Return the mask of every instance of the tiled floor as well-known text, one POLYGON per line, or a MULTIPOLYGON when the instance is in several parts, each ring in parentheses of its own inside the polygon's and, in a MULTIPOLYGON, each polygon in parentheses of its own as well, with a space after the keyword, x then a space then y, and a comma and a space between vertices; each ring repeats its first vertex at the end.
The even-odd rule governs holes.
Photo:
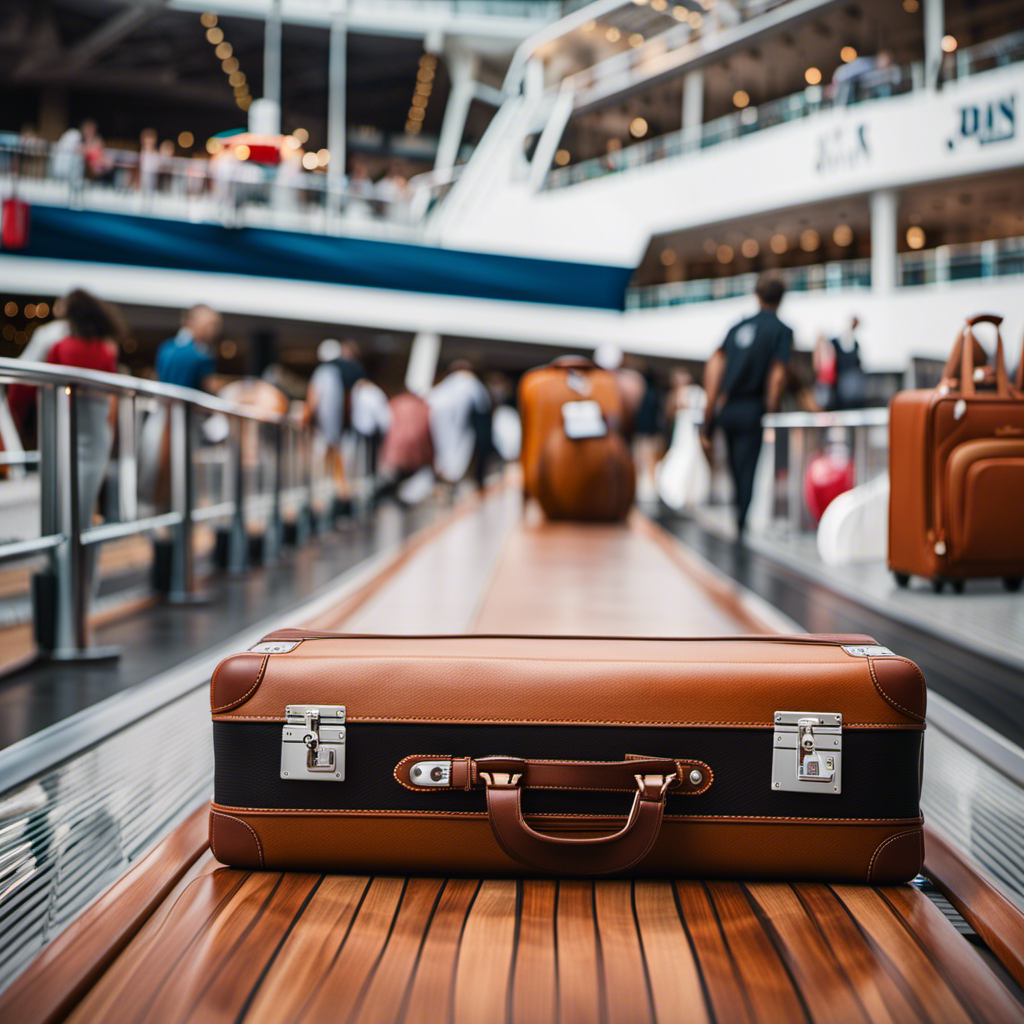
MULTIPOLYGON (((780 532, 763 537, 750 537, 748 543, 752 549, 858 600, 872 602, 879 611, 921 629, 934 631, 945 638, 954 638, 964 646, 990 657, 1008 662, 1024 671, 1024 590, 1015 594, 1006 592, 1000 579, 968 580, 963 595, 954 594, 948 586, 941 594, 934 593, 929 581, 914 577, 907 588, 900 589, 883 561, 857 562, 842 566, 826 566, 819 558, 813 533, 794 535, 780 532)), ((727 509, 722 508, 700 509, 694 517, 699 524, 724 536, 733 536, 727 509)))
POLYGON ((337 533, 315 540, 300 550, 287 550, 277 566, 258 568, 237 579, 223 573, 206 581, 207 602, 185 608, 159 604, 119 618, 95 630, 95 643, 120 647, 122 656, 116 661, 77 665, 37 662, 0 681, 0 749, 175 666, 276 613, 286 622, 290 611, 362 561, 402 540, 446 511, 444 506, 430 504, 410 511, 386 504, 366 523, 348 522, 337 533))
POLYGON ((930 689, 958 705, 1017 745, 1024 746, 1024 595, 1006 595, 981 582, 969 586, 965 595, 935 595, 916 586, 900 592, 881 567, 864 566, 858 569, 827 569, 813 559, 813 553, 794 545, 756 540, 741 547, 729 538, 725 517, 682 518, 668 514, 660 518, 664 525, 684 541, 692 550, 810 632, 866 633, 921 665, 930 689))

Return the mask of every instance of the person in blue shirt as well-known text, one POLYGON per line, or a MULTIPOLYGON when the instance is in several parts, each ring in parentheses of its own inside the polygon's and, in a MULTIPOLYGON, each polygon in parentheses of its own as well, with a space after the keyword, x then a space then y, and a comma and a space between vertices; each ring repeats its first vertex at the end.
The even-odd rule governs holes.
POLYGON ((700 440, 710 460, 711 439, 716 426, 724 432, 727 444, 729 467, 734 487, 738 539, 743 538, 753 491, 754 478, 762 441, 762 415, 778 410, 787 378, 787 367, 793 343, 793 331, 776 315, 785 291, 785 284, 777 274, 761 274, 755 289, 760 308, 758 313, 733 327, 707 364, 705 375, 707 404, 700 440))
POLYGON ((186 311, 182 318, 182 325, 176 336, 163 342, 158 351, 156 362, 158 381, 211 392, 216 369, 216 360, 209 347, 219 337, 222 327, 222 316, 207 305, 199 304, 186 311))
MULTIPOLYGON (((197 304, 183 314, 180 328, 175 336, 163 342, 158 349, 156 361, 157 378, 160 382, 214 393, 224 381, 216 378, 216 361, 210 347, 220 335, 222 328, 222 316, 207 305, 197 304)), ((168 411, 165 403, 159 403, 157 409, 148 416, 141 431, 138 448, 139 492, 143 501, 151 502, 155 508, 165 506, 169 493, 170 470, 169 465, 170 439, 168 427, 168 411)))

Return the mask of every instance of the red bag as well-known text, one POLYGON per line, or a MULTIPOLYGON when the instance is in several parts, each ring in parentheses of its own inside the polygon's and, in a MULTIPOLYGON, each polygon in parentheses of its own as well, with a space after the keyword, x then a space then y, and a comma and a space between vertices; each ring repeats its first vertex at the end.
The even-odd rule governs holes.
POLYGON ((8 198, 3 201, 2 208, 2 219, 0 219, 0 248, 7 250, 16 250, 25 248, 28 244, 29 236, 29 207, 27 203, 15 198, 8 198))

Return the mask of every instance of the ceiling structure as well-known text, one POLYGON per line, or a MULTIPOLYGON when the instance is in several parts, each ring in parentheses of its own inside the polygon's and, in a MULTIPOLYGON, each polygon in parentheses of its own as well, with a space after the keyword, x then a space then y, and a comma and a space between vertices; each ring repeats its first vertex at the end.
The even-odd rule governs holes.
MULTIPOLYGON (((216 133, 245 125, 246 119, 197 11, 179 9, 165 0, 138 0, 130 4, 108 0, 5 0, 0 6, 0 87, 5 95, 5 129, 17 129, 26 122, 36 124, 48 138, 88 116, 95 116, 108 143, 136 144, 140 129, 153 125, 163 137, 175 138, 186 130, 199 142, 216 133)), ((347 109, 349 129, 369 147, 403 132, 424 45, 423 37, 349 33, 347 50, 347 109)), ((319 25, 286 22, 283 27, 282 126, 286 132, 305 127, 315 148, 326 145, 329 29, 319 25)), ((217 23, 255 98, 262 94, 264 28, 259 18, 221 14, 217 23)), ((425 117, 422 142, 437 136, 450 87, 443 57, 439 61, 425 117)), ((487 85, 499 86, 513 43, 483 57, 478 78, 487 85)), ((494 109, 474 103, 466 138, 472 142, 481 134, 494 109)))
MULTIPOLYGON (((870 257, 870 206, 866 195, 762 214, 693 230, 654 236, 635 274, 633 284, 644 285, 668 281, 728 276, 782 267, 794 267, 870 257), (773 251, 773 240, 780 251, 773 251)), ((909 252, 908 233, 914 227, 925 233, 917 247, 929 248, 1024 236, 1024 179, 1016 170, 1002 173, 937 182, 906 189, 901 195, 898 218, 898 250, 909 252)))
MULTIPOLYGON (((917 0, 855 0, 830 6, 819 15, 739 49, 704 66, 704 122, 785 96, 799 93, 816 81, 826 86, 845 58, 889 52, 897 65, 908 65, 923 58, 923 1, 917 0)), ((636 141, 629 131, 636 118, 643 118, 648 128, 640 138, 652 138, 681 128, 682 72, 580 112, 571 119, 561 142, 571 164, 605 154, 610 146, 627 146, 636 141)), ((563 72, 576 71, 629 50, 630 33, 639 32, 647 38, 668 31, 666 19, 677 25, 692 16, 694 7, 705 11, 693 32, 703 33, 713 19, 717 0, 658 0, 657 21, 651 22, 651 0, 631 3, 581 25, 559 41, 547 44, 546 60, 563 72)), ((1021 0, 946 0, 946 28, 960 46, 971 46, 1021 29, 1021 0)))

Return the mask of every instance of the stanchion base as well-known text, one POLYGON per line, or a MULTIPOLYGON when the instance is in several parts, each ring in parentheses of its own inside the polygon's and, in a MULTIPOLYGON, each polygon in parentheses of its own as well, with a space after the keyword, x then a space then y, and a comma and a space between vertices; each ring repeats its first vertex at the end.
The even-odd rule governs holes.
POLYGON ((67 648, 41 652, 41 659, 65 663, 76 662, 87 662, 117 660, 122 654, 121 648, 116 646, 99 646, 82 649, 74 648, 67 648))

